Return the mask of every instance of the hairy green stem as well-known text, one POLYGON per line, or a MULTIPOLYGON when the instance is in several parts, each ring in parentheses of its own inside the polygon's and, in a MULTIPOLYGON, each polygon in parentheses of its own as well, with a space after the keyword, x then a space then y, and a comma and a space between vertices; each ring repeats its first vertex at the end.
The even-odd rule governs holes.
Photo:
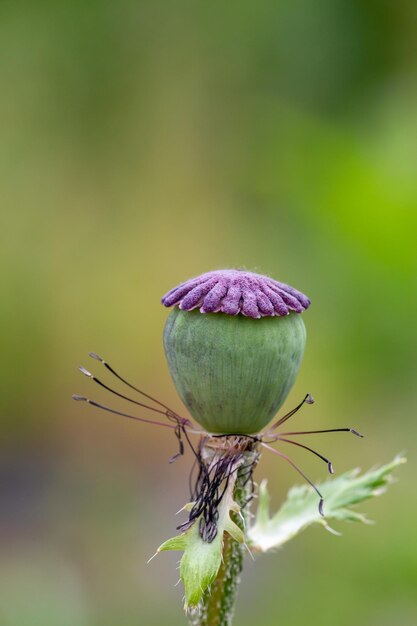
MULTIPOLYGON (((240 544, 225 532, 224 538, 222 563, 217 576, 206 593, 198 610, 190 618, 190 626, 231 626, 233 618, 240 576, 243 566, 244 553, 247 549, 245 545, 240 544)), ((238 471, 234 489, 234 500, 241 508, 241 514, 234 513, 230 514, 234 522, 243 530, 248 521, 249 511, 250 481, 248 481, 247 466, 245 462, 238 471)), ((248 452, 244 455, 251 462, 258 457, 258 452, 248 452)))

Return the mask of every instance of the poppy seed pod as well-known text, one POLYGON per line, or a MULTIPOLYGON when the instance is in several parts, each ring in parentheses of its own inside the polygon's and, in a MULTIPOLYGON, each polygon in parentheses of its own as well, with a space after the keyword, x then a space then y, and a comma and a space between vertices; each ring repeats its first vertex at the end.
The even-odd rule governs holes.
POLYGON ((289 286, 262 275, 239 270, 220 270, 201 275, 178 286, 163 297, 162 302, 165 306, 175 306, 166 323, 164 334, 164 346, 171 375, 180 396, 190 413, 208 432, 226 434, 234 433, 249 434, 258 433, 273 417, 285 400, 295 380, 304 352, 306 336, 304 324, 299 314, 309 307, 310 301, 306 296, 289 286))

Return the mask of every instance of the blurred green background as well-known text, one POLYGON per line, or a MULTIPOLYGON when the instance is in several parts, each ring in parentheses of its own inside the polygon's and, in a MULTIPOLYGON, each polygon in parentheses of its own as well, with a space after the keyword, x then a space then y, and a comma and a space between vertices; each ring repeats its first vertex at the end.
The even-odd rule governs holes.
MULTIPOLYGON (((324 428, 352 425, 367 434, 364 440, 331 434, 314 443, 333 459, 336 471, 385 462, 404 449, 411 459, 388 494, 362 507, 377 523, 374 527, 344 526, 342 539, 313 528, 279 552, 246 562, 235 625, 411 626, 417 623, 416 465, 413 456, 416 438, 417 174, 417 14, 415 1, 302 0, 219 2, 154 1, 4 2, 0 4, 1 321, 0 586, 0 626, 174 626, 184 624, 181 586, 176 587, 178 554, 165 554, 146 564, 156 547, 175 532, 177 510, 186 500, 190 455, 170 467, 176 444, 169 432, 125 420, 70 401, 73 391, 111 402, 75 369, 79 363, 94 368, 87 352, 97 350, 127 377, 182 412, 165 363, 161 339, 167 313, 158 301, 169 288, 191 276, 220 267, 243 267, 272 275, 305 291, 314 303, 304 317, 309 337, 303 368, 284 408, 291 408, 309 390, 317 401, 296 417, 297 426, 324 428)), ((289 466, 264 454, 256 477, 268 476, 275 507, 298 477, 289 466)), ((316 459, 295 451, 293 456, 314 479, 323 479, 326 471, 316 459)))

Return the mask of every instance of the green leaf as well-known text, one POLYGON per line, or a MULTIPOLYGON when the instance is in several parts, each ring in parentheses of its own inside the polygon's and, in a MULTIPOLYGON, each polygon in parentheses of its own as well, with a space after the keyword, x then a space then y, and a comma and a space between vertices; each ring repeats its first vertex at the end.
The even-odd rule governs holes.
MULTIPOLYGON (((210 543, 203 541, 199 533, 199 520, 197 520, 190 529, 178 536, 167 540, 158 548, 157 552, 169 550, 179 550, 184 551, 180 564, 180 576, 185 588, 185 609, 197 606, 202 599, 203 595, 217 575, 221 564, 223 545, 223 535, 226 531, 238 542, 243 543, 245 538, 243 533, 230 517, 230 511, 239 512, 241 508, 232 500, 234 481, 231 480, 229 485, 219 506, 219 517, 217 525, 217 534, 214 540, 210 543)), ((185 510, 190 509, 192 505, 186 505, 185 510)))
POLYGON ((311 524, 320 523, 328 530, 338 535, 328 524, 327 520, 332 519, 370 523, 365 516, 351 509, 352 506, 372 497, 382 494, 392 481, 392 473, 395 468, 407 461, 401 454, 390 463, 367 472, 361 475, 359 469, 352 470, 335 479, 331 479, 317 486, 324 496, 324 518, 318 512, 318 501, 317 494, 309 486, 298 486, 291 489, 288 494, 287 499, 275 515, 269 516, 269 497, 266 481, 262 482, 259 489, 259 503, 255 523, 248 531, 249 545, 251 549, 263 552, 280 546, 311 524))

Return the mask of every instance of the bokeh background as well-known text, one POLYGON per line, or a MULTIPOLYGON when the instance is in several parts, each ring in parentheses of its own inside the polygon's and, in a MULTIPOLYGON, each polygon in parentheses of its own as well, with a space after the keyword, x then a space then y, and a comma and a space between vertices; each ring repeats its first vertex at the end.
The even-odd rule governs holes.
MULTIPOLYGON (((332 458, 338 472, 385 462, 404 449, 411 459, 388 494, 361 507, 378 523, 374 527, 346 525, 340 539, 313 527, 277 553, 246 562, 236 618, 237 626, 284 624, 322 626, 411 626, 417 623, 417 569, 415 460, 416 422, 417 36, 416 3, 363 0, 269 0, 230 2, 140 1, 4 2, 0 6, 1 345, 0 626, 174 626, 184 624, 181 586, 176 587, 178 554, 165 554, 146 564, 158 545, 175 532, 177 510, 186 500, 190 456, 169 466, 176 444, 170 432, 131 422, 70 401, 73 391, 122 407, 76 371, 80 363, 103 373, 87 356, 90 349, 99 352, 132 381, 184 413, 170 379, 160 341, 167 312, 158 302, 165 291, 188 277, 219 267, 241 267, 267 273, 306 292, 314 302, 305 317, 309 338, 303 368, 284 408, 290 408, 309 390, 317 401, 295 417, 298 427, 356 427, 366 434, 364 441, 335 434, 314 443, 332 458)), ((256 476, 268 477, 275 507, 298 477, 288 466, 265 454, 256 476)), ((326 470, 314 457, 293 454, 313 479, 324 479, 326 470)))

